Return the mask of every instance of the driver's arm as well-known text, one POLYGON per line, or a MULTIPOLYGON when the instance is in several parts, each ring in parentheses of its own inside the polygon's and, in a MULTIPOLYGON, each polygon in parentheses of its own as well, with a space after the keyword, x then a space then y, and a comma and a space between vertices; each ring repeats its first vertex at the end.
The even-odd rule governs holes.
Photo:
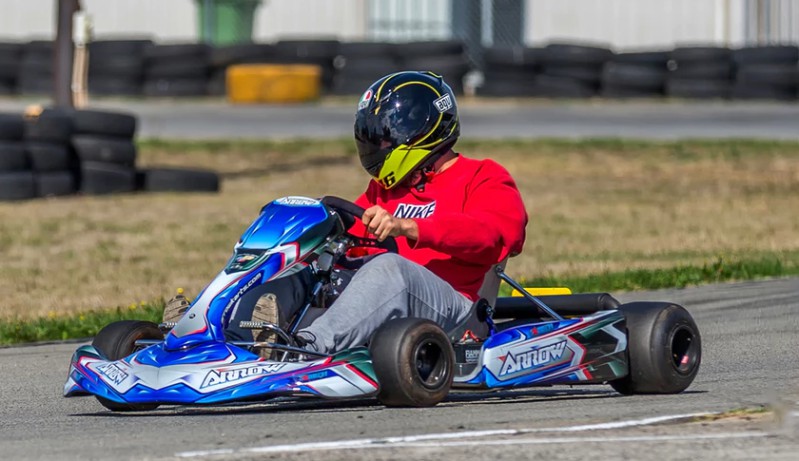
POLYGON ((502 166, 492 161, 486 161, 467 188, 465 202, 461 212, 444 212, 437 210, 430 218, 413 218, 417 225, 418 239, 408 241, 412 248, 430 248, 450 255, 463 261, 481 264, 497 262, 507 257, 521 252, 524 241, 527 216, 520 194, 512 177, 502 166))

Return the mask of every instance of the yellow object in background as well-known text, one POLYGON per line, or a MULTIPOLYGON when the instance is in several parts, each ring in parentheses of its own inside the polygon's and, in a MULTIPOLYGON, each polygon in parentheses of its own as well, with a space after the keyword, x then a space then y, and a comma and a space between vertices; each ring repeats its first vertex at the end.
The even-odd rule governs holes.
POLYGON ((228 68, 226 77, 227 97, 230 102, 236 104, 267 103, 296 103, 312 101, 319 98, 321 90, 321 67, 313 65, 256 65, 235 65, 228 68))
MULTIPOLYGON (((525 291, 529 293, 534 296, 541 296, 564 295, 571 295, 572 291, 566 287, 543 287, 539 288, 525 288, 525 291)), ((521 297, 522 293, 514 289, 511 294, 511 296, 516 297, 521 297)))

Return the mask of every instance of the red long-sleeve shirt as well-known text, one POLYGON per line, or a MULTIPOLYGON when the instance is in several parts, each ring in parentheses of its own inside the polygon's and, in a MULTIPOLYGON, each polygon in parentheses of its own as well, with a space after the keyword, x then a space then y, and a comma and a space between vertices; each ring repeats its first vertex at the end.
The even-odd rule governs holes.
MULTIPOLYGON (((525 237, 525 227, 528 219, 520 194, 512 177, 502 166, 491 160, 477 160, 459 156, 456 162, 426 183, 423 191, 400 186, 387 191, 374 181, 370 182, 365 192, 355 202, 366 209, 377 204, 397 217, 414 219, 418 226, 419 238, 415 242, 399 236, 397 243, 401 255, 427 268, 472 300, 476 300, 485 275, 491 266, 510 256, 521 253, 525 237)), ((359 222, 351 229, 357 235, 366 231, 363 224, 359 222)))

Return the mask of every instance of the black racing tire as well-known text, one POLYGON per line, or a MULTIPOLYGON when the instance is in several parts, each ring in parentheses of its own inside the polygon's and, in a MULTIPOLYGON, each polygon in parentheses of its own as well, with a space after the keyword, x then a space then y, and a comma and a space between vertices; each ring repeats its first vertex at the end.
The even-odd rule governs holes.
POLYGON ((736 76, 736 82, 744 85, 757 86, 761 85, 778 87, 788 89, 795 89, 799 83, 799 68, 796 63, 793 64, 766 64, 748 65, 739 67, 736 76))
POLYGON ((107 136, 91 135, 82 134, 73 136, 72 140, 72 144, 77 154, 81 161, 103 162, 116 164, 130 167, 134 166, 137 152, 136 147, 132 140, 107 136))
POLYGON ((397 56, 404 59, 415 59, 432 56, 449 56, 460 55, 464 53, 464 43, 458 40, 444 40, 440 41, 421 41, 415 42, 397 43, 394 49, 397 56))
POLYGON ((534 91, 537 96, 553 98, 587 98, 596 95, 597 91, 596 87, 579 80, 542 74, 537 76, 534 82, 534 91))
POLYGON ((181 192, 218 192, 220 187, 219 175, 212 171, 197 169, 159 168, 141 170, 141 189, 153 192, 164 192, 168 191, 181 192))
POLYGON ((0 95, 12 95, 16 94, 16 86, 15 82, 4 81, 0 81, 0 95))
POLYGON ((19 95, 48 95, 52 93, 53 89, 53 78, 51 75, 35 73, 27 73, 23 71, 18 78, 16 90, 19 95))
POLYGON ((131 78, 125 77, 112 78, 108 77, 96 77, 89 80, 89 93, 104 96, 141 96, 143 88, 143 83, 141 79, 135 77, 131 78))
POLYGON ((0 201, 9 200, 22 200, 36 198, 36 191, 33 171, 16 171, 14 172, 0 172, 0 201))
POLYGON ((677 64, 676 68, 669 73, 670 77, 680 79, 726 80, 729 80, 733 73, 733 64, 729 61, 717 61, 715 62, 690 62, 681 64, 677 64))
POLYGON ((194 61, 181 60, 174 62, 165 62, 149 66, 145 71, 145 77, 148 80, 163 79, 195 79, 206 78, 210 72, 210 68, 207 62, 201 61, 194 61))
POLYGON ((32 169, 38 172, 58 171, 70 169, 71 165, 71 153, 68 146, 62 144, 28 141, 24 147, 29 157, 32 169))
POLYGON ((543 61, 544 49, 518 46, 499 46, 483 49, 483 60, 485 64, 485 72, 512 70, 525 70, 534 71, 540 68, 543 61))
POLYGON ((89 80, 100 77, 116 77, 141 78, 144 74, 144 61, 141 56, 121 55, 119 56, 110 56, 106 57, 101 60, 91 59, 89 67, 89 80))
POLYGON ((682 306, 665 302, 633 302, 620 305, 618 309, 625 316, 628 341, 627 351, 629 363, 629 374, 623 378, 610 382, 611 386, 617 391, 625 395, 640 394, 677 394, 688 388, 696 376, 701 362, 701 338, 698 327, 689 313, 682 306))
POLYGON ((94 41, 89 44, 90 58, 90 62, 94 60, 102 60, 113 57, 126 56, 142 56, 146 49, 154 45, 151 39, 122 39, 118 40, 102 40, 94 41))
POLYGON ((51 172, 40 173, 35 175, 36 189, 36 193, 38 197, 50 197, 70 195, 76 193, 76 183, 74 175, 69 171, 55 171, 51 172))
POLYGON ((22 115, 16 114, 12 114, 0 113, 0 140, 9 141, 17 141, 23 139, 25 126, 22 115))
POLYGON ((493 74, 492 75, 486 74, 485 81, 477 89, 477 96, 500 97, 526 97, 538 96, 537 88, 535 85, 534 77, 528 76, 493 74))
POLYGON ((587 85, 596 85, 601 81, 602 66, 586 65, 545 65, 543 74, 552 77, 561 78, 578 81, 587 85))
POLYGON ((667 51, 637 51, 633 52, 618 53, 612 57, 612 62, 617 63, 634 64, 642 66, 646 66, 666 70, 670 57, 670 53, 667 51))
POLYGON ((73 123, 75 135, 101 135, 110 136, 128 139, 132 139, 136 130, 137 119, 134 115, 120 112, 97 111, 93 110, 76 110, 73 115, 73 123))
POLYGON ((19 70, 20 63, 19 60, 0 56, 0 81, 7 81, 16 80, 19 70))
POLYGON ((579 65, 600 67, 606 62, 612 60, 614 53, 609 49, 604 47, 590 46, 576 44, 554 43, 545 47, 543 59, 545 66, 554 65, 579 65))
POLYGON ((787 64, 796 64, 799 59, 799 47, 792 45, 774 45, 768 46, 747 47, 738 49, 732 51, 732 59, 738 66, 758 64, 776 64, 780 63, 787 64))
POLYGON ((428 407, 436 405, 448 395, 454 375, 454 351, 448 337, 441 328, 431 321, 417 318, 402 318, 389 320, 374 333, 369 347, 375 373, 380 384, 378 400, 386 406, 399 407, 428 407))
POLYGON ((30 169, 30 165, 29 158, 25 150, 24 144, 17 142, 10 142, 0 141, 0 172, 9 172, 26 170, 30 169))
POLYGON ((279 57, 285 57, 305 59, 315 59, 332 60, 335 56, 339 54, 340 44, 339 40, 331 39, 327 40, 323 39, 317 40, 281 40, 275 43, 274 48, 275 54, 279 57))
POLYGON ((16 60, 20 59, 24 50, 24 44, 20 43, 2 42, 4 43, 0 43, 0 59, 12 59, 16 60))
POLYGON ((211 49, 207 44, 187 43, 182 44, 175 44, 155 45, 146 47, 143 53, 146 61, 154 63, 159 62, 167 63, 177 60, 191 60, 191 58, 195 58, 203 60, 208 58, 211 49))
POLYGON ((623 87, 640 90, 660 91, 664 88, 667 72, 665 68, 661 69, 646 65, 630 63, 609 62, 604 67, 602 73, 602 78, 603 86, 610 86, 623 87))
MULTIPOLYGON (((93 339, 92 344, 98 352, 108 360, 115 361, 126 357, 136 351, 135 342, 140 339, 151 339, 162 340, 164 336, 157 324, 147 321, 123 320, 109 324, 101 329, 93 339)), ((97 396, 98 401, 105 407, 112 411, 148 411, 156 409, 160 404, 128 404, 115 402, 97 396)))
POLYGON ((24 138, 29 141, 39 141, 65 144, 69 143, 73 130, 73 126, 71 112, 58 109, 44 109, 38 116, 30 117, 25 119, 25 134, 24 138))
POLYGON ((668 96, 680 98, 703 99, 726 99, 730 97, 731 89, 731 82, 727 80, 674 79, 669 78, 666 83, 665 89, 668 96))
POLYGON ((222 69, 234 64, 245 63, 268 62, 275 59, 276 53, 275 46, 270 44, 238 44, 213 48, 210 53, 209 63, 213 69, 222 69))
POLYGON ((704 62, 727 61, 731 59, 731 50, 725 47, 705 46, 691 46, 687 47, 679 47, 672 50, 670 57, 679 64, 682 62, 704 62))
POLYGON ((395 47, 398 45, 382 42, 342 42, 339 46, 339 54, 344 56, 346 58, 366 58, 391 56, 395 55, 395 47))
POLYGON ((98 162, 82 162, 80 170, 81 172, 81 180, 80 191, 85 194, 94 195, 103 195, 108 194, 133 192, 136 187, 136 171, 131 167, 121 165, 112 163, 98 162))
POLYGON ((796 88, 787 88, 782 86, 762 85, 753 85, 739 82, 734 85, 730 96, 734 99, 751 100, 766 100, 789 101, 793 101, 797 100, 797 92, 796 88))

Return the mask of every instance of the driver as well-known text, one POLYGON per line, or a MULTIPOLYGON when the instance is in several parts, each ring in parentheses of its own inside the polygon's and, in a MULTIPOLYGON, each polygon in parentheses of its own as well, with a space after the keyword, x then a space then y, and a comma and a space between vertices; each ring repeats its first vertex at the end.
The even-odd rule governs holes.
MULTIPOLYGON (((367 343, 374 332, 390 318, 417 317, 431 320, 447 332, 467 320, 485 275, 492 266, 522 251, 527 215, 519 192, 510 174, 495 161, 471 159, 452 150, 461 132, 455 96, 441 76, 428 72, 399 72, 381 78, 368 88, 358 103, 354 131, 356 144, 361 164, 372 177, 365 192, 354 202, 366 210, 360 223, 356 223, 350 231, 354 235, 364 234, 382 241, 389 237, 396 238, 399 254, 385 253, 370 258, 354 275, 327 311, 295 335, 298 344, 309 350, 331 353, 367 343)), ((289 277, 266 283, 244 296, 233 315, 228 334, 231 339, 245 339, 248 332, 237 329, 238 322, 258 317, 285 327, 293 313, 301 307, 312 281, 308 270, 289 277)))

